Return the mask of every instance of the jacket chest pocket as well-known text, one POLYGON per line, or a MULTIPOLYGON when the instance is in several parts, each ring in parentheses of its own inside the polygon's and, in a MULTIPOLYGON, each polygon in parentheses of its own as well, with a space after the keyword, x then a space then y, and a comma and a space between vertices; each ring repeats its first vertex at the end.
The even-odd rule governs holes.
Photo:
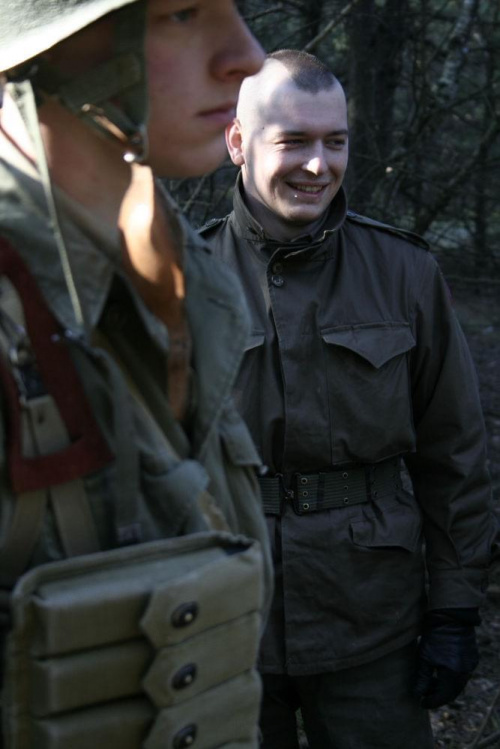
POLYGON ((326 375, 332 437, 332 462, 336 462, 348 459, 369 462, 375 462, 391 455, 414 449, 415 440, 412 415, 408 354, 416 344, 408 323, 381 323, 325 328, 320 332, 326 349, 326 375))

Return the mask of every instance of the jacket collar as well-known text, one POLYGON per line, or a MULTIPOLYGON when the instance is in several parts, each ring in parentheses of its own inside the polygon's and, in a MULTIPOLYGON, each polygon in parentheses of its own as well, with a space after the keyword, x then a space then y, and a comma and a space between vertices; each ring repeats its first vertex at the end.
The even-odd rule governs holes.
MULTIPOLYGON (((0 207, 0 219, 2 230, 28 264, 53 312, 63 328, 76 332, 76 323, 48 216, 45 196, 36 167, 7 140, 2 137, 0 147, 0 172, 2 200, 0 207)), ((72 267, 82 306, 91 329, 97 326, 109 295, 113 279, 116 274, 123 280, 137 311, 150 335, 164 351, 168 349, 168 338, 165 328, 149 311, 129 280, 122 265, 119 229, 98 221, 85 207, 73 200, 64 192, 53 186, 62 233, 71 254, 72 267)), ((165 192, 165 200, 172 214, 171 218, 178 231, 183 234, 176 207, 165 192)))
POLYGON ((312 233, 307 233, 296 238, 292 241, 284 242, 276 240, 268 235, 260 224, 251 213, 246 203, 242 177, 240 172, 237 177, 233 200, 234 218, 243 237, 268 255, 272 255, 277 250, 284 251, 288 254, 294 254, 306 250, 313 250, 320 246, 326 237, 339 229, 344 223, 347 213, 347 201, 345 191, 342 185, 321 221, 312 233))

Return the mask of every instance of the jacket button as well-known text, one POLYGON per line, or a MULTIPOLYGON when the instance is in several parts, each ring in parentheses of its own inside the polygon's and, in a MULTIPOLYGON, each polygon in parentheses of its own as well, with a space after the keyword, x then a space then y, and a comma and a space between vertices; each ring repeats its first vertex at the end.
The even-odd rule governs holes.
POLYGON ((197 732, 197 726, 194 724, 189 724, 182 729, 174 735, 173 742, 173 749, 186 749, 194 744, 196 738, 197 732))
POLYGON ((306 511, 309 510, 310 505, 308 504, 310 503, 303 503, 302 506, 302 510, 306 511))
POLYGON ((195 664, 187 664, 180 669, 175 674, 172 679, 172 685, 174 689, 179 690, 183 689, 191 685, 194 681, 197 673, 197 669, 195 664))
POLYGON ((300 481, 302 482, 300 483, 304 485, 308 483, 308 479, 305 477, 301 477, 300 481))
POLYGON ((175 628, 179 628, 187 626, 194 622, 198 615, 198 604, 195 602, 190 602, 181 605, 174 611, 171 617, 171 623, 175 628))
POLYGON ((271 279, 272 283, 277 287, 282 287, 284 283, 284 279, 281 276, 277 275, 273 275, 271 279))

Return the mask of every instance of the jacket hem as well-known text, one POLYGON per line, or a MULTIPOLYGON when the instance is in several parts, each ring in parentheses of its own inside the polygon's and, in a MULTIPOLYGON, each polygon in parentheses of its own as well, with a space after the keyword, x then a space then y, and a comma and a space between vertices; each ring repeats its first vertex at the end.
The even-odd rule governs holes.
POLYGON ((324 673, 329 673, 355 667, 368 663, 391 653, 416 640, 420 633, 420 627, 415 627, 398 637, 365 653, 342 658, 324 659, 303 664, 285 664, 284 666, 259 663, 258 667, 261 674, 276 674, 292 676, 309 676, 324 673))

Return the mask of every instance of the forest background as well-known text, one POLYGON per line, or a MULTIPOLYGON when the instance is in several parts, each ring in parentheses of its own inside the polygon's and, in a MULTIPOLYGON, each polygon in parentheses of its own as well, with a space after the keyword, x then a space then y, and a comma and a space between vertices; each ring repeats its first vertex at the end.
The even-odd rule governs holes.
MULTIPOLYGON (((426 236, 445 274, 476 363, 488 436, 489 461, 497 511, 500 506, 500 111, 500 0, 282 0, 242 0, 237 4, 267 52, 286 47, 308 50, 326 62, 344 85, 348 99, 350 158, 346 185, 350 209, 426 236)), ((480 749, 500 746, 500 570, 494 568, 479 635, 482 663, 464 693, 455 703, 432 714, 437 747, 480 749)), ((217 172, 202 179, 168 183, 171 190, 195 226, 230 212, 236 170, 228 161, 217 172)))

